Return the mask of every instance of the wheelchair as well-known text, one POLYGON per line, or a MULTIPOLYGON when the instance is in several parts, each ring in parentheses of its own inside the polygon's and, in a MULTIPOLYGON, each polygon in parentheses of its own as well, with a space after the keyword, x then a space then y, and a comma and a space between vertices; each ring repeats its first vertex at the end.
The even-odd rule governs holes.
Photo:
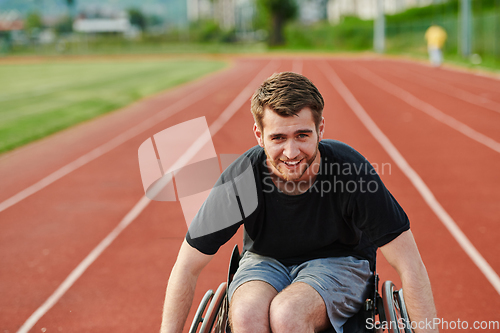
MULTIPOLYGON (((410 320, 407 312, 402 289, 398 290, 392 281, 384 281, 380 294, 378 290, 379 279, 376 273, 372 276, 372 289, 369 293, 373 296, 366 299, 360 311, 352 317, 347 320, 343 327, 345 333, 367 333, 372 332, 403 333, 413 333, 410 320), (373 325, 366 325, 371 317, 373 325), (375 320, 378 315, 378 321, 375 320)), ((231 333, 228 321, 229 302, 227 295, 228 286, 231 282, 239 265, 240 255, 239 250, 237 245, 235 245, 230 259, 227 282, 222 282, 215 292, 212 290, 208 290, 202 299, 196 312, 190 328, 189 333, 231 333)), ((331 329, 320 333, 335 333, 332 327, 331 329)))

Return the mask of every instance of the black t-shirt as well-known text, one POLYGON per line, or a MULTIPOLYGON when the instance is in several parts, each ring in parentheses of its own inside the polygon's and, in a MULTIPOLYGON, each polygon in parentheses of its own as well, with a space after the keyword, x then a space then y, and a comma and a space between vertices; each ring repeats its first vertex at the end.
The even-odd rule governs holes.
POLYGON ((376 249, 390 242, 403 232, 409 229, 409 221, 404 211, 384 185, 373 167, 362 155, 346 144, 332 140, 322 140, 319 144, 321 159, 321 166, 314 184, 304 193, 294 196, 284 194, 278 190, 271 179, 265 162, 266 158, 264 150, 258 146, 252 148, 234 162, 221 176, 216 186, 227 185, 227 190, 221 202, 221 192, 211 193, 194 219, 186 236, 187 243, 206 254, 213 254, 234 235, 240 225, 244 223, 244 250, 249 250, 258 254, 272 257, 287 265, 299 264, 311 259, 328 257, 351 256, 369 260, 373 269, 375 265, 376 249), (250 169, 253 173, 254 185, 249 182, 238 182, 239 177, 246 169, 247 181, 250 169), (204 233, 193 230, 204 224, 204 233), (243 185, 250 190, 243 190, 243 185))

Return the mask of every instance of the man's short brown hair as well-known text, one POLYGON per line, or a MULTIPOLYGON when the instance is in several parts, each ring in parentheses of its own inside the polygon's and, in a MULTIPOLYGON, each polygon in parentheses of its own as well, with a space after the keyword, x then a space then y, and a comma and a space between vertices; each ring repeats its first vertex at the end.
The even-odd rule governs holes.
POLYGON ((322 119, 322 113, 324 106, 324 101, 319 91, 309 79, 302 75, 291 72, 283 72, 274 74, 261 84, 252 97, 251 104, 251 111, 258 127, 262 132, 262 120, 264 116, 264 110, 267 106, 279 115, 284 117, 295 116, 305 107, 309 107, 312 111, 313 118, 317 129, 318 129, 322 119))

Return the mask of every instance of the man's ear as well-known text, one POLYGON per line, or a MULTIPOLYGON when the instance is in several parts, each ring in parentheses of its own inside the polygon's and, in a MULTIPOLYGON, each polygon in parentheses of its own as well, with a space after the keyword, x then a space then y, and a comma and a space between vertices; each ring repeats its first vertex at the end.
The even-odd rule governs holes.
POLYGON ((323 116, 322 119, 318 128, 318 141, 321 141, 323 138, 325 126, 325 120, 323 116))
POLYGON ((256 123, 254 123, 253 130, 254 134, 259 145, 259 146, 264 147, 263 140, 263 134, 260 130, 256 123))

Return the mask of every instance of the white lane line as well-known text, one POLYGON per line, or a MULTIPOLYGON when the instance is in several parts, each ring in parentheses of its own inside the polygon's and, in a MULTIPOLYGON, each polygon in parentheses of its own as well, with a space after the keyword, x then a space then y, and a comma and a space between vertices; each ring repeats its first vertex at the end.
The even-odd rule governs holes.
POLYGON ((303 67, 303 63, 302 59, 298 58, 300 59, 294 59, 292 66, 292 72, 299 73, 297 74, 302 74, 303 67))
MULTIPOLYGON (((126 227, 136 219, 139 215, 149 204, 151 200, 143 196, 135 206, 126 215, 120 222, 87 256, 70 274, 48 299, 31 315, 19 329, 16 333, 27 333, 59 300, 81 276, 86 270, 120 234, 126 227)), ((221 114, 209 128, 212 136, 216 134, 227 122, 243 105, 247 101, 252 90, 265 78, 264 75, 268 74, 273 68, 277 68, 280 63, 276 61, 270 61, 257 75, 239 94, 233 101, 221 114)), ((196 140, 186 152, 176 161, 175 165, 177 165, 182 161, 188 161, 205 145, 196 140)))
POLYGON ((0 203, 0 212, 1 212, 14 205, 58 180, 75 170, 103 155, 122 144, 147 130, 156 125, 160 122, 177 113, 189 106, 206 97, 213 91, 205 89, 203 87, 185 97, 140 123, 129 129, 107 142, 85 154, 50 174, 39 181, 0 203))
POLYGON ((481 271, 500 295, 500 279, 498 275, 492 268, 461 230, 453 219, 445 210, 437 200, 431 191, 414 169, 408 163, 405 159, 384 133, 380 129, 345 85, 333 69, 324 61, 318 65, 333 86, 339 93, 363 124, 381 145, 415 187, 424 200, 438 217, 466 253, 481 271))
POLYGON ((420 74, 414 73, 405 69, 400 72, 393 71, 389 71, 389 74, 403 79, 407 79, 410 77, 416 77, 427 83, 423 84, 422 82, 412 81, 411 82, 424 87, 446 94, 455 98, 460 99, 468 103, 476 105, 480 107, 488 109, 495 112, 500 113, 500 104, 486 97, 478 95, 444 82, 420 74))
POLYGON ((465 124, 450 116, 428 103, 418 98, 412 94, 377 75, 367 69, 358 67, 350 70, 374 85, 384 90, 407 103, 411 106, 421 111, 472 139, 499 153, 500 153, 500 143, 489 137, 477 131, 465 124))
POLYGON ((456 67, 454 68, 443 67, 439 69, 439 71, 429 65, 424 65, 420 63, 416 63, 411 60, 404 61, 405 69, 410 71, 413 73, 427 73, 430 77, 437 78, 453 83, 460 81, 460 84, 474 89, 478 89, 491 92, 497 94, 499 90, 499 85, 500 75, 491 73, 472 72, 468 69, 456 67), (454 77, 447 76, 445 75, 450 73, 454 77))
POLYGON ((47 300, 31 315, 19 329, 17 333, 27 333, 38 321, 42 317, 46 314, 48 310, 54 306, 58 301, 84 272, 117 237, 144 209, 151 202, 148 198, 144 196, 139 201, 127 214, 121 221, 86 257, 69 275, 63 282, 47 300))

